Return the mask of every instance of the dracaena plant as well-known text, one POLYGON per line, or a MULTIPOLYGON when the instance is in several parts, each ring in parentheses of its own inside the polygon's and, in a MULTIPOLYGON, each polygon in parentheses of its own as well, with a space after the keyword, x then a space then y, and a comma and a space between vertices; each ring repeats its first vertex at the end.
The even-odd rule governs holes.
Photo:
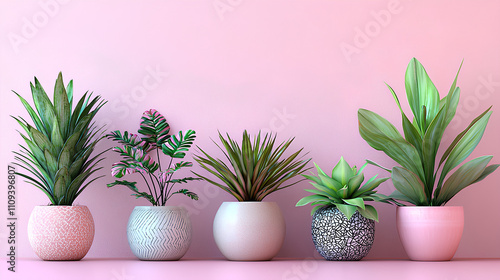
POLYGON ((30 85, 34 104, 34 108, 20 95, 14 92, 18 96, 31 118, 33 125, 21 117, 13 117, 23 129, 26 134, 20 133, 27 145, 20 145, 20 152, 15 152, 16 165, 20 167, 27 172, 18 172, 26 181, 43 191, 48 197, 52 205, 71 205, 81 192, 92 182, 102 176, 91 178, 94 173, 102 168, 96 166, 103 158, 99 157, 105 152, 92 156, 97 143, 102 139, 101 134, 102 127, 98 129, 93 120, 94 116, 106 102, 99 96, 92 98, 92 94, 84 93, 73 110, 73 81, 71 80, 65 88, 62 73, 59 73, 54 87, 53 101, 51 101, 36 76, 30 85))
POLYGON ((143 113, 138 134, 134 134, 127 132, 114 131, 106 135, 108 138, 118 142, 124 146, 113 147, 113 150, 121 155, 121 161, 113 164, 111 172, 114 177, 121 178, 127 174, 137 173, 143 178, 148 190, 147 192, 141 191, 136 186, 137 182, 131 182, 124 180, 116 180, 106 186, 111 187, 118 185, 126 186, 135 193, 131 195, 137 198, 145 198, 154 206, 164 206, 168 200, 175 194, 183 194, 195 200, 199 200, 197 194, 186 189, 180 189, 173 192, 174 185, 201 179, 192 177, 176 178, 173 177, 176 171, 193 165, 192 162, 180 160, 174 163, 174 159, 183 159, 191 146, 196 136, 194 130, 187 130, 184 134, 181 130, 177 135, 169 135, 170 127, 163 115, 153 109, 151 109, 143 113), (162 168, 160 151, 169 158, 167 165, 162 168), (157 160, 156 162, 150 154, 156 156, 157 160))
POLYGON ((274 192, 291 186, 299 182, 286 183, 291 179, 309 169, 305 167, 311 159, 303 160, 301 154, 303 148, 288 156, 284 155, 295 138, 292 138, 276 145, 276 135, 266 134, 262 139, 260 131, 251 142, 251 138, 245 129, 243 136, 241 146, 227 134, 227 140, 219 131, 219 137, 223 147, 214 142, 224 155, 226 160, 222 160, 213 157, 203 150, 198 147, 202 154, 194 157, 201 167, 219 179, 221 183, 214 180, 196 173, 195 174, 214 185, 219 187, 233 196, 239 201, 261 201, 268 195, 274 192))
POLYGON ((362 172, 368 163, 366 163, 358 170, 356 166, 351 167, 342 157, 332 171, 331 176, 327 175, 316 163, 317 175, 301 175, 310 180, 311 185, 316 189, 306 189, 304 190, 313 194, 300 199, 295 206, 303 206, 310 203, 314 207, 311 212, 311 216, 320 208, 327 206, 332 206, 338 208, 349 220, 357 210, 364 217, 378 222, 378 214, 375 208, 371 205, 365 204, 366 201, 376 201, 388 203, 391 199, 384 195, 376 193, 376 188, 382 183, 390 178, 377 178, 377 174, 364 183, 364 174, 362 172))
POLYGON ((491 114, 490 107, 474 119, 462 132, 457 135, 438 160, 439 149, 445 130, 454 117, 459 101, 460 89, 456 84, 460 67, 447 95, 442 98, 420 62, 413 58, 410 62, 406 71, 405 84, 407 99, 413 115, 412 121, 406 115, 394 90, 388 86, 402 115, 402 125, 404 136, 387 120, 374 112, 363 109, 358 110, 359 129, 361 136, 372 147, 383 152, 399 164, 390 170, 393 183, 396 189, 391 196, 395 199, 407 202, 417 206, 439 206, 445 204, 460 191, 466 187, 482 180, 497 169, 498 164, 488 165, 493 156, 482 156, 466 162, 459 166, 473 151, 482 137, 491 114))

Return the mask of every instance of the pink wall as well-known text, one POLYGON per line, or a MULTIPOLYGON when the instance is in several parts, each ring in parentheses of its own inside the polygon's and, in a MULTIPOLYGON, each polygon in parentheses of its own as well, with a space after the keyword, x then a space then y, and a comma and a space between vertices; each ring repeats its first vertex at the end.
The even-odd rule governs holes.
MULTIPOLYGON (((363 1, 254 1, 232 0, 190 1, 7 1, 0 2, 0 39, 1 140, 2 182, 6 182, 6 170, 21 139, 16 133, 17 125, 8 115, 28 116, 10 89, 27 97, 29 93, 29 83, 36 75, 47 90, 51 91, 58 72, 63 71, 66 82, 74 78, 76 95, 80 96, 88 89, 110 101, 98 116, 101 123, 108 123, 110 129, 136 130, 143 110, 155 108, 166 116, 174 131, 196 129, 198 136, 196 144, 211 152, 217 151, 209 138, 215 138, 219 129, 238 137, 244 128, 253 133, 261 130, 278 132, 281 140, 295 136, 294 148, 305 147, 314 161, 326 169, 331 169, 342 154, 350 164, 362 164, 366 157, 390 167, 393 163, 382 154, 371 149, 358 135, 356 111, 360 107, 374 110, 396 123, 400 121, 397 108, 384 84, 388 83, 404 98, 404 72, 411 57, 415 56, 422 62, 442 94, 447 92, 461 61, 465 60, 459 81, 462 92, 460 111, 447 133, 455 136, 473 117, 492 104, 494 112, 485 135, 474 155, 493 154, 495 163, 500 161, 499 143, 500 67, 500 1, 411 1, 407 0, 363 1)), ((105 184, 114 180, 109 175, 95 183, 76 201, 91 208, 96 224, 96 237, 88 257, 132 257, 126 238, 126 222, 134 206, 146 204, 144 200, 134 200, 127 189, 106 189, 105 184)), ((500 257, 500 224, 497 203, 500 193, 498 172, 475 186, 462 192, 449 204, 465 206, 466 226, 457 257, 500 257)), ((187 258, 221 258, 212 237, 212 221, 220 203, 235 200, 227 194, 203 182, 195 182, 189 186, 200 194, 201 200, 194 203, 183 197, 174 198, 170 204, 183 204, 190 210, 194 229, 194 239, 187 258)), ((278 257, 301 258, 314 256, 315 250, 310 237, 310 207, 294 208, 295 203, 306 194, 303 190, 309 184, 303 183, 270 196, 266 200, 277 201, 284 213, 287 224, 287 239, 278 257)), ((395 207, 377 204, 380 214, 375 243, 368 258, 406 258, 395 229, 395 207)), ((17 199, 19 257, 34 257, 26 235, 27 221, 33 206, 49 203, 42 192, 19 181, 17 199)), ((4 225, 0 229, 0 252, 6 252, 5 229, 4 225)), ((104 163, 106 174, 117 157, 109 152, 104 163)), ((379 187, 382 193, 389 194, 393 189, 390 182, 379 187)), ((1 206, 0 218, 3 224, 6 220, 6 207, 1 206)), ((1 191, 0 205, 6 205, 6 191, 1 191)), ((367 169, 367 175, 383 172, 372 167, 367 169)), ((113 143, 104 140, 99 149, 109 148, 113 143)))

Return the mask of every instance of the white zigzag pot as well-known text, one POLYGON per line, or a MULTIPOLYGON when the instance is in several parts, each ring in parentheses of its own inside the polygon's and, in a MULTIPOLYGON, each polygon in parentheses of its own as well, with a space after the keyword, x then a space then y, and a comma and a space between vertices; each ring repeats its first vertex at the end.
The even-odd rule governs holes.
POLYGON ((136 206, 133 211, 129 219, 127 230, 127 234, 130 247, 135 256, 141 260, 178 260, 184 256, 190 246, 192 233, 191 223, 185 208, 177 206, 136 206))

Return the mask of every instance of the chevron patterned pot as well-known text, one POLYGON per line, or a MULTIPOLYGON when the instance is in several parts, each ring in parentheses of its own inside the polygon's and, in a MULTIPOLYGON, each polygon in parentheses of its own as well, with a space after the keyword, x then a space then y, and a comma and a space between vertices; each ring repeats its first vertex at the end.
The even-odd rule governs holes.
POLYGON ((184 207, 172 206, 136 206, 133 211, 129 219, 127 230, 127 234, 130 247, 135 256, 141 260, 178 260, 184 256, 190 246, 192 233, 191 224, 188 214, 184 207))
POLYGON ((95 230, 93 218, 89 210, 86 206, 36 206, 31 213, 28 223, 28 235, 30 243, 36 255, 43 260, 65 261, 70 260, 80 260, 87 254, 92 244, 94 236, 95 230))
POLYGON ((312 234, 313 242, 317 250, 326 260, 345 261, 353 261, 360 260, 368 254, 373 244, 375 232, 375 222, 362 216, 357 210, 349 220, 342 212, 335 207, 331 206, 326 206, 317 210, 314 214, 312 220, 312 234))

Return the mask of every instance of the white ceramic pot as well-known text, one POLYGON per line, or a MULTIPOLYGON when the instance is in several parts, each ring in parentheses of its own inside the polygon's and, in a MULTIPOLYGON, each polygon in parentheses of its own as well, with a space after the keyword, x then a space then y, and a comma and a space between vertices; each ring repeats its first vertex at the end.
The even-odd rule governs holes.
POLYGON ((80 260, 87 254, 92 244, 94 236, 95 230, 93 218, 89 210, 86 206, 36 206, 31 213, 28 223, 28 237, 31 245, 36 255, 43 260, 80 260))
POLYGON ((229 260, 238 261, 258 261, 271 260, 279 251, 284 241, 286 230, 285 221, 278 205, 274 202, 223 202, 218 211, 215 217, 213 227, 214 238, 217 245, 222 254, 229 260))
POLYGON ((133 211, 129 219, 127 230, 127 234, 130 247, 135 256, 141 260, 178 260, 184 256, 190 246, 192 233, 191 223, 187 212, 184 207, 172 206, 136 206, 133 211))
POLYGON ((400 238, 404 248, 408 256, 411 260, 422 261, 448 261, 452 259, 459 245, 461 239, 464 226, 464 214, 462 206, 435 206, 431 207, 417 206, 405 206, 397 208, 397 227, 400 238))

